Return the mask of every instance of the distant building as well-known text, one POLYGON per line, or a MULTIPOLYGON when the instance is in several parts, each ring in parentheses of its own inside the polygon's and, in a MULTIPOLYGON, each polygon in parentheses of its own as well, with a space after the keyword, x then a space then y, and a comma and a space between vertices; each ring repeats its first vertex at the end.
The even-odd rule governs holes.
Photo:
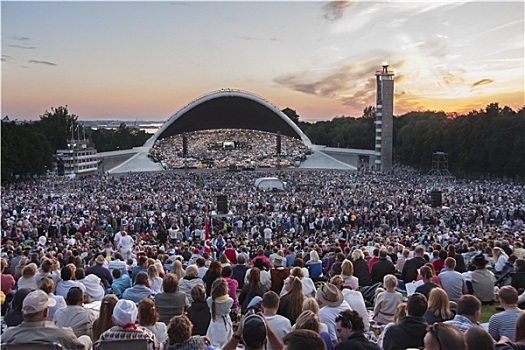
POLYGON ((392 169, 393 128, 393 107, 394 87, 393 72, 388 70, 388 63, 383 63, 381 71, 376 72, 376 83, 377 87, 376 102, 376 125, 375 148, 376 157, 375 164, 375 170, 384 173, 389 173, 392 169))
POLYGON ((98 163, 97 152, 95 148, 89 146, 87 140, 78 140, 72 139, 68 141, 68 149, 62 150, 57 150, 55 158, 57 174, 61 176, 79 176, 90 175, 98 173, 98 163))

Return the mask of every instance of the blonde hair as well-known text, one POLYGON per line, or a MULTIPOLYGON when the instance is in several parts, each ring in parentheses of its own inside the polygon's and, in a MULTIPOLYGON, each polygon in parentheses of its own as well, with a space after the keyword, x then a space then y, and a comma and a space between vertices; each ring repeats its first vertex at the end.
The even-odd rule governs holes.
POLYGON ((154 265, 150 265, 147 270, 147 273, 150 280, 152 281, 157 277, 159 277, 159 272, 156 266, 154 265))
POLYGON ((398 281, 395 275, 389 274, 388 274, 384 276, 383 281, 385 288, 389 289, 396 288, 398 284, 398 281))
POLYGON ((362 250, 361 249, 357 249, 353 251, 351 257, 352 255, 352 260, 356 261, 356 260, 360 259, 364 259, 364 254, 362 250))
POLYGON ((311 330, 317 333, 319 333, 320 329, 320 322, 318 317, 317 314, 310 310, 304 310, 297 318, 295 324, 295 328, 296 330, 301 329, 306 329, 311 330))
POLYGON ((450 309, 449 299, 447 293, 443 289, 439 288, 433 288, 430 292, 428 300, 428 309, 436 316, 440 317, 445 320, 451 319, 453 315, 450 309))
POLYGON ((309 254, 310 254, 310 261, 314 262, 318 262, 321 261, 317 251, 313 249, 314 250, 311 250, 309 254))
POLYGON ((172 265, 172 270, 171 272, 177 275, 180 281, 185 275, 185 272, 182 266, 182 264, 179 260, 175 260, 172 265))
POLYGON ((493 250, 493 259, 495 263, 497 262, 500 256, 504 256, 508 258, 507 254, 506 254, 502 248, 498 247, 494 247, 493 250))
POLYGON ((77 269, 75 265, 72 263, 68 263, 70 264, 65 265, 70 268, 71 272, 71 278, 72 280, 76 280, 75 273, 77 269))
POLYGON ((352 276, 354 272, 354 267, 351 261, 347 259, 346 259, 342 262, 341 267, 341 275, 348 276, 352 276))
POLYGON ((318 303, 315 298, 311 297, 305 298, 302 304, 302 311, 310 310, 316 314, 319 312, 319 307, 318 303))

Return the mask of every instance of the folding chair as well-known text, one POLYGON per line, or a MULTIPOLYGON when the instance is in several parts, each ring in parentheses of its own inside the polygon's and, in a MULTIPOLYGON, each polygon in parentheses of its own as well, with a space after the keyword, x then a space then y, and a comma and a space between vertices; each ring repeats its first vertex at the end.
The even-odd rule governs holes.
POLYGON ((133 339, 131 340, 105 340, 107 341, 100 340, 96 342, 93 346, 94 350, 148 350, 148 346, 151 340, 147 339, 133 339))
POLYGON ((59 343, 2 343, 0 346, 1 346, 1 350, 62 350, 63 348, 61 344, 59 343))

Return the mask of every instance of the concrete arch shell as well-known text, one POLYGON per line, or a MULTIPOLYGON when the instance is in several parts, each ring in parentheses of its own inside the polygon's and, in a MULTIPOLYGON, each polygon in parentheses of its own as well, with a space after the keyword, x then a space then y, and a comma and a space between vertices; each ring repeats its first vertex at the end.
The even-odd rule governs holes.
POLYGON ((305 145, 312 147, 311 141, 291 119, 275 106, 262 98, 247 92, 238 90, 222 90, 204 96, 195 100, 184 107, 169 118, 145 144, 146 147, 152 147, 156 140, 192 131, 229 128, 234 129, 248 129, 265 131, 273 133, 281 132, 281 134, 302 140, 305 145))

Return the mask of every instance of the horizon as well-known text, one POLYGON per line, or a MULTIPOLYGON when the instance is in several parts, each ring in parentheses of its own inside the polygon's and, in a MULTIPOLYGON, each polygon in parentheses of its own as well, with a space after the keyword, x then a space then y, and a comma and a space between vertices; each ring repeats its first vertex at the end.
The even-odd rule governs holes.
POLYGON ((53 107, 65 106, 81 120, 165 121, 190 102, 214 91, 227 88, 244 90, 262 97, 282 110, 287 107, 295 110, 302 122, 328 121, 340 116, 361 117, 365 107, 375 106, 375 74, 386 60, 395 75, 394 115, 430 111, 464 114, 496 102, 517 111, 525 105, 524 48, 524 3, 520 1, 497 2, 479 1, 444 2, 430 1, 404 2, 397 0, 376 2, 365 0, 329 2, 300 1, 278 2, 232 1, 116 2, 94 1, 81 2, 13 1, 1 2, 2 24, 2 117, 7 115, 12 120, 36 120, 53 107))

